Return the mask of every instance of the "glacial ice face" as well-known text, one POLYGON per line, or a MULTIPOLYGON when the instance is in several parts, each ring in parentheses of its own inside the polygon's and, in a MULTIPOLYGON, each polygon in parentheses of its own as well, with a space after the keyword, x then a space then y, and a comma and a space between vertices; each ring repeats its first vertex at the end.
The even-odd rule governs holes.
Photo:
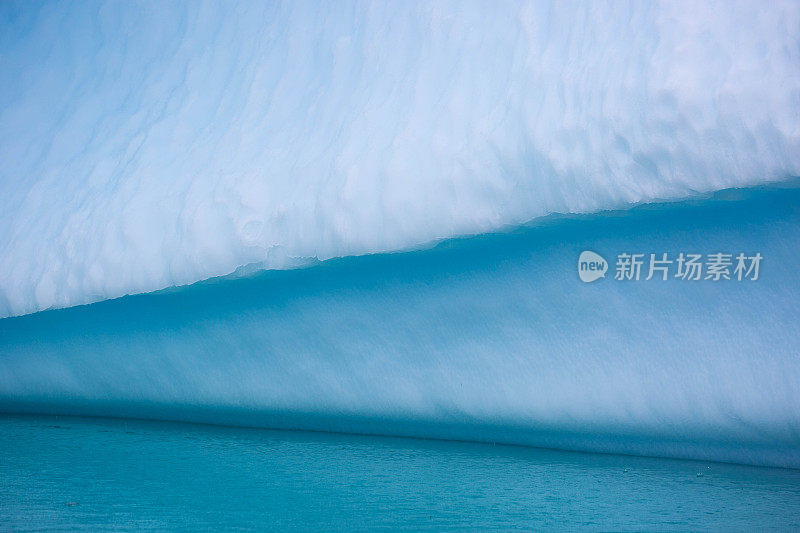
POLYGON ((217 279, 187 287, 0 320, 0 411, 115 416, 501 442, 589 451, 680 457, 800 468, 800 297, 800 188, 739 191, 740 200, 687 202, 579 217, 498 234, 445 241, 434 249, 336 259, 305 269, 266 272, 244 279, 217 279), (650 280, 626 281, 614 280, 615 258, 619 253, 668 253, 672 260, 679 252, 763 254, 759 280, 650 280), (582 284, 576 268, 581 251, 593 249, 613 265, 606 279, 582 284))
POLYGON ((587 212, 800 175, 800 3, 776 2, 656 2, 528 3, 496 2, 242 3, 99 3, 1 4, 0 15, 0 316, 14 315, 194 282, 254 262, 271 269, 294 265, 292 258, 324 258, 408 248, 452 235, 478 233, 555 212, 587 212))

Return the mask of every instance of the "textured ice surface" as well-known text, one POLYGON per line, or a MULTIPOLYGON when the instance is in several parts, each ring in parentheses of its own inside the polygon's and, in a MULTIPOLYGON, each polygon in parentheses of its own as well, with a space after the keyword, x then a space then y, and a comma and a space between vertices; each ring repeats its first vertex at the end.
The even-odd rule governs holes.
POLYGON ((800 188, 765 192, 748 191, 737 201, 706 202, 694 207, 640 208, 614 215, 594 215, 510 233, 447 241, 432 250, 336 259, 305 269, 267 272, 247 279, 213 280, 188 287, 0 320, 0 410, 143 417, 287 428, 301 428, 506 442, 583 450, 709 459, 800 468, 800 297, 800 188), (575 267, 580 251, 592 248, 610 260, 619 252, 762 252, 764 259, 758 281, 579 281, 575 267))
POLYGON ((248 3, 1 3, 0 13, 0 317, 177 285, 231 272, 250 262, 271 268, 293 265, 292 258, 324 258, 407 248, 452 235, 478 233, 555 212, 585 212, 800 175, 800 4, 796 2, 486 2, 248 3))

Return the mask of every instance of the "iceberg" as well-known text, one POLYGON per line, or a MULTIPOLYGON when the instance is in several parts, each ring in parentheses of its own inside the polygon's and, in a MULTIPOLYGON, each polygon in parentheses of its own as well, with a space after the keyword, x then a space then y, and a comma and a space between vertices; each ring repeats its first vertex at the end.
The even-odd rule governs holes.
POLYGON ((128 417, 262 427, 469 440, 587 451, 687 458, 800 468, 800 366, 798 362, 800 271, 800 186, 727 191, 703 200, 644 206, 630 210, 550 219, 508 232, 448 240, 429 250, 332 259, 304 269, 267 271, 244 278, 218 278, 185 287, 0 320, 0 411, 128 417), (634 252, 667 253, 673 258, 683 251, 760 253, 763 259, 757 279, 686 280, 676 276, 615 280, 615 255, 634 252), (587 284, 578 279, 578 255, 590 247, 612 264, 607 276, 587 284))
POLYGON ((800 49, 797 45, 800 7, 796 2, 597 2, 585 3, 541 2, 337 2, 336 6, 312 2, 176 3, 164 6, 133 2, 49 3, 2 3, 0 18, 0 316, 12 316, 188 284, 243 268, 291 268, 330 258, 413 249, 450 237, 486 233, 555 213, 591 213, 660 200, 688 198, 726 188, 758 185, 800 175, 800 49))
POLYGON ((0 412, 144 418, 261 427, 439 438, 800 468, 800 280, 800 33, 800 3, 795 1, 657 2, 440 2, 184 2, 0 3, 0 412), (618 275, 619 261, 637 256, 675 259, 683 254, 760 258, 759 270, 708 279, 618 275))

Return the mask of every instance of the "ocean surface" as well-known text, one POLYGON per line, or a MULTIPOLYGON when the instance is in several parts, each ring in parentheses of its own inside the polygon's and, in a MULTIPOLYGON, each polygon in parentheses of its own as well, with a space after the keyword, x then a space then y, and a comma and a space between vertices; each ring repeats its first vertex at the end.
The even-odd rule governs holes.
POLYGON ((313 432, 294 432, 116 419, 3 415, 0 419, 0 525, 3 530, 127 529, 194 530, 213 528, 276 530, 472 529, 713 530, 795 530, 800 527, 800 470, 680 460, 555 451, 534 448, 433 440, 359 436, 313 432))

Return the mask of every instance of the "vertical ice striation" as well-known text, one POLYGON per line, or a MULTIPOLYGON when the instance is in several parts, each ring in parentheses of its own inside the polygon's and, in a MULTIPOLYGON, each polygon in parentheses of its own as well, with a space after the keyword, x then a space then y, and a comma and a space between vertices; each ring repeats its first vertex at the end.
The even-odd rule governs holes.
POLYGON ((0 316, 15 315, 183 284, 230 272, 252 262, 272 269, 293 265, 293 258, 324 258, 408 248, 452 235, 478 233, 555 212, 588 212, 800 175, 800 5, 796 2, 502 2, 194 3, 104 2, 2 3, 0 16, 0 316))

